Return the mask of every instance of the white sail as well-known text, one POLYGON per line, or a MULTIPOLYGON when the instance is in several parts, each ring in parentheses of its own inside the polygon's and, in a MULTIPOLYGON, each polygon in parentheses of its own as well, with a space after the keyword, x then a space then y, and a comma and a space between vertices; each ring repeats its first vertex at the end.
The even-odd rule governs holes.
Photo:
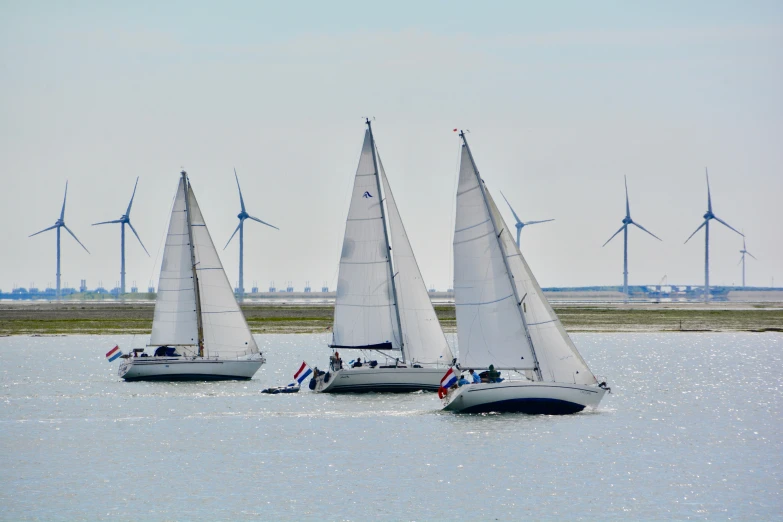
POLYGON ((454 242, 454 286, 460 363, 463 368, 488 368, 491 364, 500 369, 535 369, 535 363, 525 332, 522 319, 492 221, 467 149, 463 144, 458 188, 454 242))
POLYGON ((578 351, 562 325, 558 317, 548 302, 519 249, 487 189, 487 197, 498 227, 502 228, 501 239, 508 258, 513 280, 517 286, 517 293, 523 301, 523 309, 530 337, 534 347, 544 381, 563 382, 579 384, 595 384, 597 380, 578 351))
POLYGON ((340 347, 360 347, 378 345, 390 342, 396 350, 400 348, 400 337, 390 278, 389 250, 384 231, 381 196, 378 192, 378 183, 372 155, 372 138, 367 130, 356 175, 346 225, 342 252, 340 261, 335 308, 333 334, 333 345, 340 347))
POLYGON ((205 355, 226 357, 238 357, 258 353, 258 348, 236 299, 206 225, 191 186, 189 192, 191 215, 191 223, 200 296, 205 355))
POLYGON ((190 354, 197 353, 198 333, 195 295, 188 230, 185 193, 185 183, 181 178, 176 194, 169 223, 158 285, 150 345, 155 346, 176 345, 180 354, 190 354))
POLYGON ((397 206, 382 164, 378 158, 379 169, 385 197, 392 248, 392 257, 395 274, 395 283, 403 334, 404 352, 407 361, 428 364, 441 363, 450 364, 453 356, 441 327, 414 255, 397 206))

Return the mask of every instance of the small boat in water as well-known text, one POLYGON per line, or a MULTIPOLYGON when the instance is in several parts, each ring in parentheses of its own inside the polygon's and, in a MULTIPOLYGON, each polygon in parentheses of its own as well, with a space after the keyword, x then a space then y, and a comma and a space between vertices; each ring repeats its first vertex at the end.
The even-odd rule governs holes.
POLYGON ((445 410, 468 413, 493 412, 520 412, 534 414, 568 414, 597 406, 608 390, 605 382, 599 383, 580 354, 548 302, 520 251, 477 169, 464 134, 460 132, 462 143, 454 238, 454 285, 459 351, 459 367, 463 370, 489 371, 480 383, 450 387, 443 399, 445 410), (505 372, 505 379, 498 376, 498 370, 505 372))
POLYGON ((437 391, 443 374, 453 362, 453 356, 436 315, 416 261, 375 145, 371 124, 367 119, 364 141, 355 179, 346 225, 337 285, 331 347, 334 351, 328 371, 315 371, 309 387, 315 391, 327 393, 354 392, 384 392, 437 391), (359 350, 359 356, 353 364, 343 363, 338 352, 359 350))
POLYGON ((131 356, 124 355, 118 373, 125 381, 156 380, 168 381, 181 380, 243 380, 252 378, 265 361, 257 346, 235 297, 205 223, 188 178, 187 173, 182 171, 173 206, 163 255, 150 342, 147 347, 134 349, 131 356))

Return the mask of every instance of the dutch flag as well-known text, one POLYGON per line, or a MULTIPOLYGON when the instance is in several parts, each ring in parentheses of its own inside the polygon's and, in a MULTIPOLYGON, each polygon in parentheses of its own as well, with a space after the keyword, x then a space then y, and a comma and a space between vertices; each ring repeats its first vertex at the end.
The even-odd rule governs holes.
POLYGON ((441 378, 440 384, 441 388, 448 389, 457 382, 457 377, 454 371, 453 367, 449 368, 445 375, 441 378))
POLYGON ((106 357, 110 363, 111 362, 112 362, 123 355, 117 344, 113 349, 106 353, 106 357))
POLYGON ((310 374, 311 376, 312 371, 309 367, 306 362, 303 362, 298 371, 294 374, 294 378, 300 385, 310 374))

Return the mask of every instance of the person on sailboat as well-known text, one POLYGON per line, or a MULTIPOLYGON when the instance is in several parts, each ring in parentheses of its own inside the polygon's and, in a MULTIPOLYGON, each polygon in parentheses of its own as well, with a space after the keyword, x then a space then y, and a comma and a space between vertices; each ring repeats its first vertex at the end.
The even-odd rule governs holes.
POLYGON ((339 352, 335 352, 333 356, 330 357, 330 364, 333 371, 337 371, 342 369, 342 361, 339 355, 339 352))
POLYGON ((470 384, 470 380, 469 382, 464 375, 461 375, 458 381, 458 386, 460 387, 470 384))
POLYGON ((500 376, 500 372, 496 371, 493 364, 492 363, 489 367, 488 376, 489 382, 492 383, 500 382, 501 381, 500 376))
POLYGON ((362 358, 357 358, 357 359, 351 366, 352 368, 356 368, 364 366, 363 365, 361 359, 362 358))
POLYGON ((469 373, 472 379, 472 383, 475 384, 479 384, 481 383, 481 379, 478 373, 475 372, 474 369, 469 369, 469 373))

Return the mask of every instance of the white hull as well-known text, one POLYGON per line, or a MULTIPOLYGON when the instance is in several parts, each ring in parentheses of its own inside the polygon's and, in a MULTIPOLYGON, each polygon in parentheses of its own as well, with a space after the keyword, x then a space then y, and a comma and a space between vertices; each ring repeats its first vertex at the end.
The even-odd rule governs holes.
POLYGON ((428 391, 437 391, 440 385, 440 381, 447 369, 446 367, 432 368, 413 368, 409 367, 385 368, 374 368, 363 367, 359 368, 346 368, 320 376, 316 380, 315 392, 332 393, 381 392, 409 392, 421 390, 428 391))
POLYGON ((562 383, 555 383, 520 381, 504 381, 499 383, 468 384, 451 391, 444 400, 444 410, 463 413, 502 412, 517 412, 533 414, 567 414, 579 412, 586 407, 595 408, 600 402, 607 390, 596 386, 562 383))
POLYGON ((222 360, 218 358, 151 357, 125 359, 119 367, 118 375, 127 381, 184 381, 191 380, 195 381, 218 380, 246 380, 251 378, 264 363, 265 359, 261 357, 245 360, 222 360))

